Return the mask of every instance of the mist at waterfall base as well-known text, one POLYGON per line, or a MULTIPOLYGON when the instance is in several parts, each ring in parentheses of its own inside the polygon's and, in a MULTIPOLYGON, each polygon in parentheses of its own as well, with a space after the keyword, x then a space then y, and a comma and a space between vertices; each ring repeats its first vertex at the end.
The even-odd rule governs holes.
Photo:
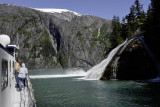
POLYGON ((122 107, 137 106, 141 107, 142 106, 160 106, 160 101, 159 103, 160 95, 160 89, 159 85, 146 83, 139 83, 132 81, 118 81, 112 80, 106 81, 94 80, 90 81, 82 79, 78 79, 83 77, 87 74, 86 73, 83 69, 56 69, 52 70, 30 71, 29 74, 34 90, 34 94, 37 102, 37 107, 73 107, 122 107))

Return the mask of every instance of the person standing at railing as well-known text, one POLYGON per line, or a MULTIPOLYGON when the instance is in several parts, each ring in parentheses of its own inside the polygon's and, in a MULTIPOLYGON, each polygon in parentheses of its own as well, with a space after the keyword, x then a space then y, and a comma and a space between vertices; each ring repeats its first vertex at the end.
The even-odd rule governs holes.
POLYGON ((19 91, 21 91, 22 90, 21 81, 23 82, 25 88, 26 84, 26 76, 28 73, 28 69, 26 68, 24 63, 22 63, 22 66, 19 71, 18 79, 19 91))
MULTIPOLYGON (((15 64, 14 64, 14 69, 15 69, 15 78, 16 78, 16 82, 17 82, 17 84, 18 84, 18 75, 19 75, 19 71, 21 66, 20 65, 21 65, 21 62, 20 59, 17 59, 17 61, 15 62, 15 64)), ((17 85, 18 86, 18 85, 17 85)))

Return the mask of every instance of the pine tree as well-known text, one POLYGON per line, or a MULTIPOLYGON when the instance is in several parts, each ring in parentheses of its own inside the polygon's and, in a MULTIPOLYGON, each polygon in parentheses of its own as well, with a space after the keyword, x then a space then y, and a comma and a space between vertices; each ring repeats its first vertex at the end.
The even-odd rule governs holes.
POLYGON ((135 0, 134 4, 135 8, 135 13, 136 19, 137 27, 143 29, 145 21, 146 21, 146 14, 143 9, 143 5, 140 4, 139 0, 135 0))
POLYGON ((128 33, 127 32, 128 36, 129 37, 133 35, 137 28, 136 18, 135 13, 135 8, 133 4, 130 9, 130 13, 126 16, 127 24, 126 25, 126 29, 128 33))
POLYGON ((139 0, 135 0, 134 4, 135 8, 135 14, 138 19, 140 18, 142 12, 143 12, 142 8, 143 10, 143 5, 140 4, 139 0))
POLYGON ((143 10, 143 5, 140 4, 139 0, 135 0, 134 5, 133 4, 130 8, 130 12, 124 19, 123 17, 122 23, 120 23, 119 18, 119 17, 114 16, 112 22, 112 27, 113 31, 112 32, 112 36, 113 36, 111 40, 113 47, 117 46, 120 43, 127 38, 129 38, 135 36, 136 33, 140 33, 139 30, 143 29, 144 31, 145 27, 144 29, 144 24, 146 21, 146 14, 143 10))
POLYGON ((123 16, 121 26, 121 35, 124 40, 127 39, 128 35, 127 32, 127 28, 126 23, 127 23, 125 18, 123 16))
POLYGON ((113 29, 112 34, 111 42, 113 47, 115 47, 120 44, 123 40, 121 36, 121 26, 119 17, 114 16, 112 22, 112 31, 113 29))
POLYGON ((120 26, 121 26, 119 17, 114 16, 112 22, 112 28, 113 30, 112 34, 115 35, 120 35, 120 26))
POLYGON ((138 28, 139 26, 142 30, 144 27, 144 25, 146 21, 146 14, 143 10, 140 15, 138 21, 139 19, 138 24, 138 28))
POLYGON ((160 45, 160 35, 159 37, 160 33, 160 0, 151 0, 151 5, 149 7, 147 14, 147 20, 145 26, 146 24, 146 29, 145 38, 152 50, 159 59, 160 59, 160 51, 159 53, 160 45))
POLYGON ((129 24, 136 22, 135 21, 135 17, 136 19, 135 14, 135 8, 133 4, 130 8, 130 12, 126 17, 128 25, 129 24))
POLYGON ((144 24, 146 20, 146 14, 143 10, 143 5, 140 4, 139 0, 135 0, 134 5, 133 4, 130 8, 130 12, 126 17, 127 23, 125 27, 127 31, 127 33, 125 33, 129 36, 128 37, 132 36, 130 37, 134 36, 135 32, 140 33, 136 31, 139 31, 140 29, 143 30, 144 28, 144 24))

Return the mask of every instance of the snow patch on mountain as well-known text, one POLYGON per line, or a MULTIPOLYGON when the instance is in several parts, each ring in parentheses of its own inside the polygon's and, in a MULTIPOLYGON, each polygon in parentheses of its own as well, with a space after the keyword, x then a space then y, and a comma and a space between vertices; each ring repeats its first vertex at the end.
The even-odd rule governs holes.
POLYGON ((58 13, 69 12, 73 13, 78 16, 80 16, 82 15, 76 12, 65 9, 61 9, 47 8, 42 8, 44 9, 40 8, 35 8, 35 9, 43 12, 54 13, 58 13))

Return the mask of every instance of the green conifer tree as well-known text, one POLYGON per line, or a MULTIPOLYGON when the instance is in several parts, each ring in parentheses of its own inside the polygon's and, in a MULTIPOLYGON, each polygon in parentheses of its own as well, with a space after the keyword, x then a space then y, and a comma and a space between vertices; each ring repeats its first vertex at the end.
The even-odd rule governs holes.
POLYGON ((139 0, 135 0, 134 4, 135 8, 136 24, 137 24, 136 28, 137 27, 142 29, 143 27, 144 22, 145 24, 146 18, 146 14, 143 9, 143 5, 140 4, 139 0))
POLYGON ((143 12, 142 8, 143 10, 143 5, 140 4, 139 0, 135 0, 134 4, 135 8, 135 13, 137 18, 139 19, 141 15, 142 11, 143 12))
POLYGON ((133 36, 134 33, 137 28, 136 29, 137 26, 135 12, 135 8, 133 4, 130 8, 130 12, 126 17, 127 22, 126 27, 126 29, 128 33, 127 32, 128 37, 133 36))
POLYGON ((160 0, 151 0, 151 6, 150 4, 149 9, 147 14, 146 29, 145 38, 152 50, 154 52, 158 59, 160 59, 160 50, 159 52, 160 46, 160 0))
POLYGON ((114 15, 112 22, 112 28, 113 32, 112 30, 112 36, 111 41, 113 48, 117 46, 118 45, 123 42, 123 40, 121 36, 121 25, 119 17, 115 16, 114 15))
POLYGON ((135 0, 134 5, 133 4, 130 8, 130 13, 125 17, 127 21, 127 23, 125 25, 126 31, 127 29, 126 37, 130 37, 135 36, 135 32, 138 33, 141 31, 138 31, 144 29, 144 24, 146 20, 146 14, 143 10, 143 5, 140 4, 139 0, 135 0))

